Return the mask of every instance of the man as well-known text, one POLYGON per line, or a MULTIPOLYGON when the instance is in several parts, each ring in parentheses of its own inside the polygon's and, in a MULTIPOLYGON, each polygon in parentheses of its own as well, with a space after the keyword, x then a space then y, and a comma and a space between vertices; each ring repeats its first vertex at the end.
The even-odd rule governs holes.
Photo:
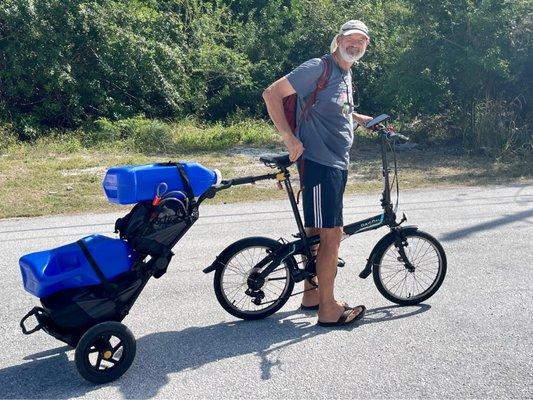
POLYGON ((343 25, 331 44, 331 54, 327 55, 332 70, 326 87, 317 92, 316 102, 311 106, 305 107, 308 97, 313 94, 323 70, 323 61, 317 58, 309 60, 284 77, 271 84, 263 93, 268 112, 275 126, 280 133, 289 153, 290 159, 294 162, 303 155, 303 203, 305 227, 308 235, 321 235, 316 260, 319 289, 315 289, 305 280, 305 292, 302 301, 302 309, 318 309, 318 324, 324 326, 343 325, 362 318, 366 310, 364 306, 350 307, 334 298, 334 282, 342 233, 342 199, 346 183, 350 149, 352 145, 354 122, 364 125, 373 118, 353 112, 353 104, 351 67, 365 52, 370 39, 366 25, 359 20, 350 20, 343 25), (283 111, 283 98, 295 93, 298 97, 298 125, 294 136, 283 111))

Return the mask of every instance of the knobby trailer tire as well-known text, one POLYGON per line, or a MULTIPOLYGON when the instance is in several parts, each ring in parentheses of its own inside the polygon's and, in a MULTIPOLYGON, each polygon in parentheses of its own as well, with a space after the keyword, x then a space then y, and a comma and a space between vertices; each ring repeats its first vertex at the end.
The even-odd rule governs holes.
POLYGON ((132 333, 126 326, 121 323, 113 321, 108 321, 97 324, 88 330, 81 338, 75 350, 75 364, 78 371, 82 377, 91 382, 98 384, 107 383, 115 380, 122 376, 130 367, 135 357, 136 351, 136 342, 132 333), (120 352, 120 356, 118 359, 114 356, 120 352), (105 353, 109 350, 109 354, 105 353))

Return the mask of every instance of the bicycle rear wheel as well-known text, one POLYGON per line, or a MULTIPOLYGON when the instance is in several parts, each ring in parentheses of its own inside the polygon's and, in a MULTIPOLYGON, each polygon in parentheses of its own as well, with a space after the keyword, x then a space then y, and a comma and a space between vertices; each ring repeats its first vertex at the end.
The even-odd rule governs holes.
POLYGON ((405 239, 403 247, 411 266, 406 266, 400 255, 393 238, 384 244, 374 257, 373 278, 377 288, 384 297, 397 304, 404 305, 414 305, 430 298, 440 287, 446 274, 447 262, 445 253, 440 243, 432 236, 424 232, 417 230, 404 233, 405 239))
POLYGON ((259 274, 263 270, 255 268, 256 264, 270 253, 280 247, 280 243, 272 239, 263 237, 251 237, 239 241, 232 244, 227 252, 219 259, 221 267, 217 269, 214 278, 214 287, 217 300, 226 311, 236 317, 247 320, 262 319, 278 311, 288 300, 294 287, 294 281, 291 274, 290 269, 295 267, 296 262, 291 256, 269 274, 263 281, 255 285, 250 285, 250 279, 259 274))

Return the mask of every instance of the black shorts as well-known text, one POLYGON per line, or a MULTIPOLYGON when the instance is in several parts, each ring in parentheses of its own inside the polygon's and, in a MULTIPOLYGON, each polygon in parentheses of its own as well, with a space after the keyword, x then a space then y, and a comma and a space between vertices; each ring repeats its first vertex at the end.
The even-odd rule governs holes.
POLYGON ((302 192, 305 227, 324 228, 343 227, 343 221, 342 210, 343 206, 343 197, 347 180, 347 171, 332 167, 327 166, 308 160, 304 160, 303 173, 303 187, 302 192))

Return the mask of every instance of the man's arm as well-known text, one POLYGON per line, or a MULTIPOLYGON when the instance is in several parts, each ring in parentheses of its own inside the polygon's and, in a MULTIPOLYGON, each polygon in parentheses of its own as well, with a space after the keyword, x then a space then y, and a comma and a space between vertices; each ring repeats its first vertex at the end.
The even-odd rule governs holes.
POLYGON ((283 77, 271 84, 268 88, 264 90, 262 96, 266 105, 268 113, 276 128, 280 133, 285 144, 289 152, 290 161, 296 161, 302 154, 304 150, 303 145, 298 138, 295 137, 285 116, 283 105, 283 98, 290 95, 294 94, 295 90, 286 77, 283 77))
POLYGON ((355 111, 352 115, 354 119, 358 124, 363 126, 364 128, 366 124, 367 123, 373 119, 373 117, 361 114, 355 113, 355 111))

